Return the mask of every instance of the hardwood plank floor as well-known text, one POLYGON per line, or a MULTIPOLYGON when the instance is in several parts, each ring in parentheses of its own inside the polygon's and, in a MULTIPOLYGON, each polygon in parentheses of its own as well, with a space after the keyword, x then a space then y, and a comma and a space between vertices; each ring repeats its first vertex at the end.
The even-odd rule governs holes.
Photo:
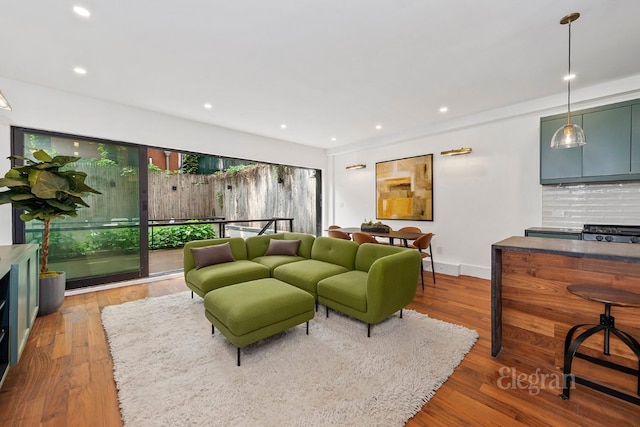
MULTIPOLYGON (((415 417, 408 422, 407 426, 494 425, 504 426, 546 425, 582 426, 619 425, 640 426, 640 407, 599 393, 578 385, 567 402, 558 397, 559 371, 552 367, 537 366, 503 352, 496 358, 490 357, 490 281, 463 276, 457 277, 438 275, 436 288, 432 285, 430 272, 425 272, 425 291, 419 287, 414 303, 409 307, 438 319, 466 326, 478 331, 481 338, 449 379, 415 417)), ((66 297, 63 307, 56 313, 37 319, 19 364, 11 367, 0 393, 0 424, 15 426, 122 426, 108 345, 101 322, 100 311, 105 306, 152 296, 158 296, 187 290, 183 279, 179 277, 154 282, 66 297)))

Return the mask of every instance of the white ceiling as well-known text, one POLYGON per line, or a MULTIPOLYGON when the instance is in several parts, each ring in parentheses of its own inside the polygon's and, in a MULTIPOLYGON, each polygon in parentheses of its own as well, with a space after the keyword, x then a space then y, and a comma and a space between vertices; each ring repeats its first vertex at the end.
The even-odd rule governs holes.
MULTIPOLYGON (((578 76, 571 87, 584 87, 640 73, 640 0, 450 0, 430 1, 408 0, 77 0, 3 0, 0 9, 0 76, 203 122, 322 148, 330 148, 421 132, 447 121, 566 91, 568 28, 558 22, 567 13, 580 12, 582 17, 572 25, 572 67, 578 76), (87 7, 93 15, 87 20, 71 12, 76 3, 87 7), (80 77, 71 70, 78 65, 87 69, 88 73, 80 77), (437 110, 445 104, 450 110, 444 115, 437 110), (202 107, 207 101, 214 106, 209 111, 202 107)), ((0 88, 11 103, 11 87, 0 88)))

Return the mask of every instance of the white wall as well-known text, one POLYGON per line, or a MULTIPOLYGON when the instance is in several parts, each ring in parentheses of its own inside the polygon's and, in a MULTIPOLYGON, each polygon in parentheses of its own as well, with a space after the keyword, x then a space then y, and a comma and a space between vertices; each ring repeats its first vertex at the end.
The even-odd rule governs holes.
MULTIPOLYGON (((327 202, 327 222, 344 226, 357 226, 366 218, 375 218, 375 162, 434 153, 434 221, 383 221, 395 229, 405 226, 418 226, 424 231, 435 233, 433 244, 436 271, 454 275, 461 274, 490 279, 491 244, 513 235, 523 235, 525 228, 542 225, 542 187, 539 183, 539 117, 567 111, 560 96, 536 100, 497 111, 483 113, 482 118, 468 118, 467 124, 461 121, 452 126, 431 133, 427 136, 375 147, 353 147, 329 152, 333 187, 332 199, 327 202), (471 146, 472 154, 450 157, 441 156, 440 151, 471 146), (345 171, 345 166, 365 162, 367 169, 345 171)), ((635 77, 583 89, 576 94, 577 102, 572 106, 574 110, 640 97, 640 75, 635 77)))
POLYGON ((433 153, 434 187, 434 221, 383 221, 394 229, 410 225, 420 227, 423 231, 434 232, 433 248, 436 271, 454 275, 463 274, 488 278, 490 273, 490 244, 512 235, 522 235, 524 228, 541 223, 541 190, 538 184, 538 147, 539 117, 527 117, 489 124, 374 149, 334 156, 335 205, 333 222, 345 226, 357 226, 366 218, 375 218, 375 162, 433 153), (472 154, 451 157, 441 156, 439 152, 461 146, 473 148, 472 154), (345 170, 345 166, 354 163, 366 163, 368 168, 354 171, 345 170))
MULTIPOLYGON (((10 168, 10 162, 6 159, 10 154, 10 126, 17 126, 146 145, 178 150, 184 150, 222 156, 318 169, 326 169, 326 154, 324 150, 213 126, 67 93, 12 80, 0 78, 0 85, 14 111, 0 110, 0 172, 3 173, 10 168)), ((0 206, 0 244, 11 244, 11 206, 0 206)))

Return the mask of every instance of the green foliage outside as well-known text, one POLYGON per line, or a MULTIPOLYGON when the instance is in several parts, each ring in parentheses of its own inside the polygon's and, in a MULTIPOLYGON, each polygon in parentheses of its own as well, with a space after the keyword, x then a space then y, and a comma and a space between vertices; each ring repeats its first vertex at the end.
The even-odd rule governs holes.
MULTIPOLYGON (((89 232, 58 230, 51 232, 50 245, 53 259, 65 259, 76 258, 105 251, 113 251, 134 253, 139 251, 139 228, 115 228, 89 232)), ((183 247, 186 242, 197 240, 215 238, 216 232, 211 224, 198 224, 196 219, 189 224, 172 226, 150 227, 149 236, 149 250, 177 248, 183 247)))
POLYGON ((245 169, 258 167, 257 166, 259 165, 254 164, 248 165, 240 164, 242 165, 237 165, 229 166, 226 170, 222 171, 218 171, 213 174, 217 176, 224 174, 228 174, 228 176, 233 177, 239 172, 245 169))
POLYGON ((198 220, 192 220, 192 224, 173 226, 151 227, 149 233, 150 249, 155 249, 176 248, 183 247, 185 243, 190 241, 215 238, 216 234, 212 224, 196 224, 198 220))
POLYGON ((181 167, 182 173, 187 174, 197 174, 199 166, 199 159, 203 156, 187 153, 182 155, 183 161, 181 167))

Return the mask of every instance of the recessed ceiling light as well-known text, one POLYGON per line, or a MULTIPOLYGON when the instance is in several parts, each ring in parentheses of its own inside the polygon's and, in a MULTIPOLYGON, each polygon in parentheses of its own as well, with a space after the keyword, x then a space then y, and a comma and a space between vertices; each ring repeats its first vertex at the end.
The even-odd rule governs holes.
POLYGON ((73 9, 74 12, 78 15, 82 17, 88 18, 91 14, 89 10, 81 6, 74 6, 73 9))
POLYGON ((379 124, 375 126, 375 129, 379 130, 382 129, 382 125, 379 125, 379 124))
POLYGON ((280 128, 285 129, 287 128, 287 125, 283 123, 283 124, 280 125, 280 128))
POLYGON ((212 109, 212 104, 208 103, 205 103, 204 106, 205 109, 212 109))
POLYGON ((443 106, 439 108, 439 112, 442 113, 444 113, 448 111, 448 107, 444 106, 443 106))
POLYGON ((333 138, 332 136, 331 141, 335 141, 338 139, 334 137, 333 138))
POLYGON ((74 67, 73 71, 78 74, 81 75, 85 75, 87 74, 87 70, 81 67, 74 67))
POLYGON ((569 80, 573 80, 576 76, 577 75, 573 73, 568 75, 567 75, 563 77, 563 80, 567 81, 569 80))

